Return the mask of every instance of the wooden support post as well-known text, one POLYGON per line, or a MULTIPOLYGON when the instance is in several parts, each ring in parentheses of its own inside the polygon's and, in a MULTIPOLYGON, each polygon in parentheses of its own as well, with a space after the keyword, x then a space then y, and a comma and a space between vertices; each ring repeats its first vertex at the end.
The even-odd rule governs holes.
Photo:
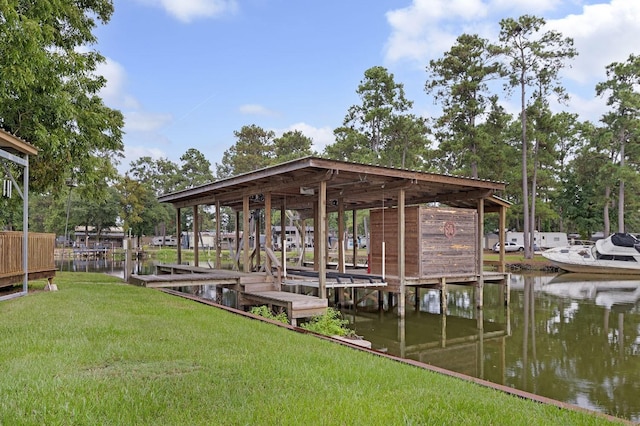
POLYGON ((325 257, 328 236, 326 227, 327 219, 326 207, 327 193, 327 182, 323 180, 319 185, 317 209, 318 209, 318 215, 317 226, 318 235, 315 234, 315 229, 314 232, 315 246, 314 251, 319 253, 318 272, 319 278, 318 297, 322 299, 326 299, 326 271, 327 267, 325 257))
POLYGON ((280 235, 281 255, 281 262, 283 269, 283 277, 286 278, 287 264, 287 249, 286 226, 286 197, 281 205, 280 214, 280 227, 281 231, 280 235))
POLYGON ((505 264, 505 238, 506 216, 506 207, 502 206, 501 205, 499 215, 499 227, 500 225, 499 234, 499 241, 500 245, 499 258, 499 264, 498 271, 504 273, 506 269, 505 264))
POLYGON ((398 338, 400 354, 400 357, 406 357, 406 325, 404 315, 398 319, 398 338))
MULTIPOLYGON (((265 211, 265 250, 272 250, 272 235, 271 212, 271 192, 264 193, 265 201, 264 199, 265 205, 264 207, 265 211)), ((272 265, 271 258, 267 255, 265 258, 265 268, 267 271, 271 271, 272 265)), ((278 289, 280 284, 278 283, 278 289)))
MULTIPOLYGON (((301 247, 297 250, 300 254, 299 263, 299 265, 303 265, 306 250, 307 246, 307 223, 306 219, 301 219, 301 223, 302 235, 301 234, 300 239, 301 247)), ((315 268, 315 264, 314 266, 314 270, 318 270, 316 269, 315 268)))
POLYGON ((447 346, 447 315, 445 310, 440 316, 441 326, 441 347, 444 348, 447 346))
POLYGON ((406 295, 405 256, 405 189, 401 188, 398 192, 398 225, 398 272, 400 283, 400 291, 398 305, 398 314, 403 318, 405 314, 406 295))
MULTIPOLYGON (((233 258, 236 259, 235 265, 234 267, 238 270, 240 270, 240 259, 238 255, 240 248, 240 211, 235 211, 235 240, 234 245, 235 249, 233 258)), ((243 234, 244 236, 244 231, 243 234)))
POLYGON ((447 296, 448 298, 447 289, 446 277, 441 277, 440 280, 440 292, 441 310, 441 314, 446 315, 447 309, 447 296))
POLYGON ((481 276, 476 285, 476 308, 480 311, 483 307, 483 301, 484 285, 484 281, 481 276))
POLYGON ((329 226, 329 219, 330 213, 326 213, 324 217, 325 217, 325 221, 324 228, 326 232, 327 237, 326 246, 326 250, 324 251, 324 255, 325 263, 328 264, 329 260, 329 252, 331 249, 331 247, 328 242, 330 233, 329 226))
POLYGON ((182 239, 181 226, 182 228, 181 219, 181 210, 178 206, 176 209, 176 227, 177 249, 177 263, 180 264, 182 263, 182 239))
POLYGON ((222 246, 221 248, 222 243, 221 234, 221 205, 219 199, 216 202, 216 259, 215 263, 216 269, 221 269, 222 265, 221 264, 221 254, 222 246))
POLYGON ((243 272, 250 272, 250 239, 251 235, 250 224, 249 197, 248 195, 244 195, 243 198, 243 258, 243 272))
POLYGON ((193 230, 194 238, 193 236, 194 252, 194 266, 199 266, 199 242, 200 238, 199 221, 199 205, 194 205, 193 208, 193 230))
POLYGON ((261 222, 260 217, 259 210, 256 210, 254 223, 255 225, 255 236, 254 240, 255 260, 255 265, 257 269, 262 265, 260 249, 261 245, 261 222))
POLYGON ((503 280, 501 285, 502 287, 504 298, 504 305, 509 307, 510 303, 510 282, 511 274, 505 274, 505 278, 503 280))
POLYGON ((338 271, 342 273, 346 272, 345 259, 345 241, 344 206, 342 196, 338 201, 338 271))
MULTIPOLYGON (((321 238, 319 234, 320 230, 319 220, 318 218, 319 212, 318 203, 314 203, 312 208, 313 212, 313 221, 314 225, 313 240, 313 247, 314 271, 319 271, 318 267, 322 258, 323 258, 324 254, 320 252, 318 243, 321 238)), ((306 229, 305 232, 306 235, 306 229)), ((304 265, 304 259, 303 262, 304 265)))
POLYGON ((357 210, 354 209, 352 212, 353 232, 353 245, 352 258, 353 258, 352 262, 355 269, 357 266, 357 256, 359 247, 357 241, 358 243, 358 237, 357 232, 358 234, 357 223, 357 210))
POLYGON ((476 245, 477 259, 477 273, 481 278, 483 275, 484 264, 483 255, 484 228, 484 199, 479 199, 477 203, 477 227, 476 225, 477 233, 476 245))

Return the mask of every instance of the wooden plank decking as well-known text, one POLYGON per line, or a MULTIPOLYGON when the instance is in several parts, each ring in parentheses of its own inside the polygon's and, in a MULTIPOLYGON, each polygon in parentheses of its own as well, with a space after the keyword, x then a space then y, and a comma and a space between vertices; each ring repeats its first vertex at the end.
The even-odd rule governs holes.
POLYGON ((298 319, 323 314, 328 306, 328 300, 317 297, 275 290, 266 273, 245 273, 236 271, 211 269, 182 265, 162 265, 157 267, 158 274, 152 275, 143 275, 133 274, 130 278, 130 283, 151 288, 164 288, 209 285, 228 287, 238 292, 238 303, 243 306, 258 305, 266 305, 271 309, 278 307, 285 309, 291 324, 295 325, 298 319))
POLYGON ((141 275, 133 274, 130 278, 130 282, 136 285, 153 288, 164 288, 209 285, 236 285, 239 281, 241 276, 234 276, 227 274, 222 274, 212 272, 208 273, 193 273, 171 274, 149 275, 141 275))
POLYGON ((317 297, 281 291, 258 291, 254 292, 243 292, 242 295, 245 300, 260 305, 266 305, 273 310, 273 306, 281 307, 285 309, 292 325, 296 326, 296 320, 300 318, 306 318, 325 313, 328 306, 328 300, 317 297))

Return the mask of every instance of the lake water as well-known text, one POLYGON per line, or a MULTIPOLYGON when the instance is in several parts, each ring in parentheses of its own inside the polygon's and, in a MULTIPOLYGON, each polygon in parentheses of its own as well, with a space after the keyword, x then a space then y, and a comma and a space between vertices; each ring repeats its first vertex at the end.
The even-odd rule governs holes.
MULTIPOLYGON (((374 292, 359 291, 354 298, 360 303, 342 308, 343 315, 357 334, 372 342, 373 349, 484 379, 489 381, 630 420, 640 423, 640 280, 610 277, 586 277, 574 274, 548 275, 526 275, 512 274, 511 279, 511 304, 505 309, 498 285, 485 284, 484 309, 478 311, 474 306, 474 289, 466 286, 450 286, 445 313, 441 312, 439 291, 422 289, 416 294, 408 295, 406 317, 401 321, 386 300, 384 310, 378 310, 374 292)), ((56 266, 63 270, 101 272, 122 276, 123 263, 106 260, 70 261, 56 266)), ((134 267, 142 273, 149 273, 152 266, 144 262, 134 267)), ((222 303, 233 303, 230 297, 222 303)), ((204 294, 216 294, 205 289, 204 294)))

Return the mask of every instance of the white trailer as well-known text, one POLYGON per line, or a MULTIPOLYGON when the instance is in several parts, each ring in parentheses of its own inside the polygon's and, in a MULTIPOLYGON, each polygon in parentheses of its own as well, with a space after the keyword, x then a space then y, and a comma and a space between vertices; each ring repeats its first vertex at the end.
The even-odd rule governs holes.
MULTIPOLYGON (((568 246, 569 244, 568 238, 566 233, 558 232, 542 232, 534 231, 534 244, 538 249, 543 250, 551 248, 568 246)), ((506 242, 514 242, 524 246, 524 232, 517 232, 507 231, 505 238, 506 242)))

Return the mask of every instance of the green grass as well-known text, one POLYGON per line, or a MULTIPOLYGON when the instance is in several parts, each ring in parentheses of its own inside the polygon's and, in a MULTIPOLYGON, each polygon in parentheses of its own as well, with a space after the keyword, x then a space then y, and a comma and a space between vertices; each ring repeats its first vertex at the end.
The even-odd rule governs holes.
POLYGON ((514 424, 518 425, 579 424, 605 424, 607 419, 587 413, 565 410, 521 399, 484 387, 356 350, 331 342, 152 290, 122 284, 119 279, 99 274, 59 273, 57 292, 35 292, 25 297, 0 302, 0 363, 0 425, 209 425, 216 424, 331 425, 514 424))

